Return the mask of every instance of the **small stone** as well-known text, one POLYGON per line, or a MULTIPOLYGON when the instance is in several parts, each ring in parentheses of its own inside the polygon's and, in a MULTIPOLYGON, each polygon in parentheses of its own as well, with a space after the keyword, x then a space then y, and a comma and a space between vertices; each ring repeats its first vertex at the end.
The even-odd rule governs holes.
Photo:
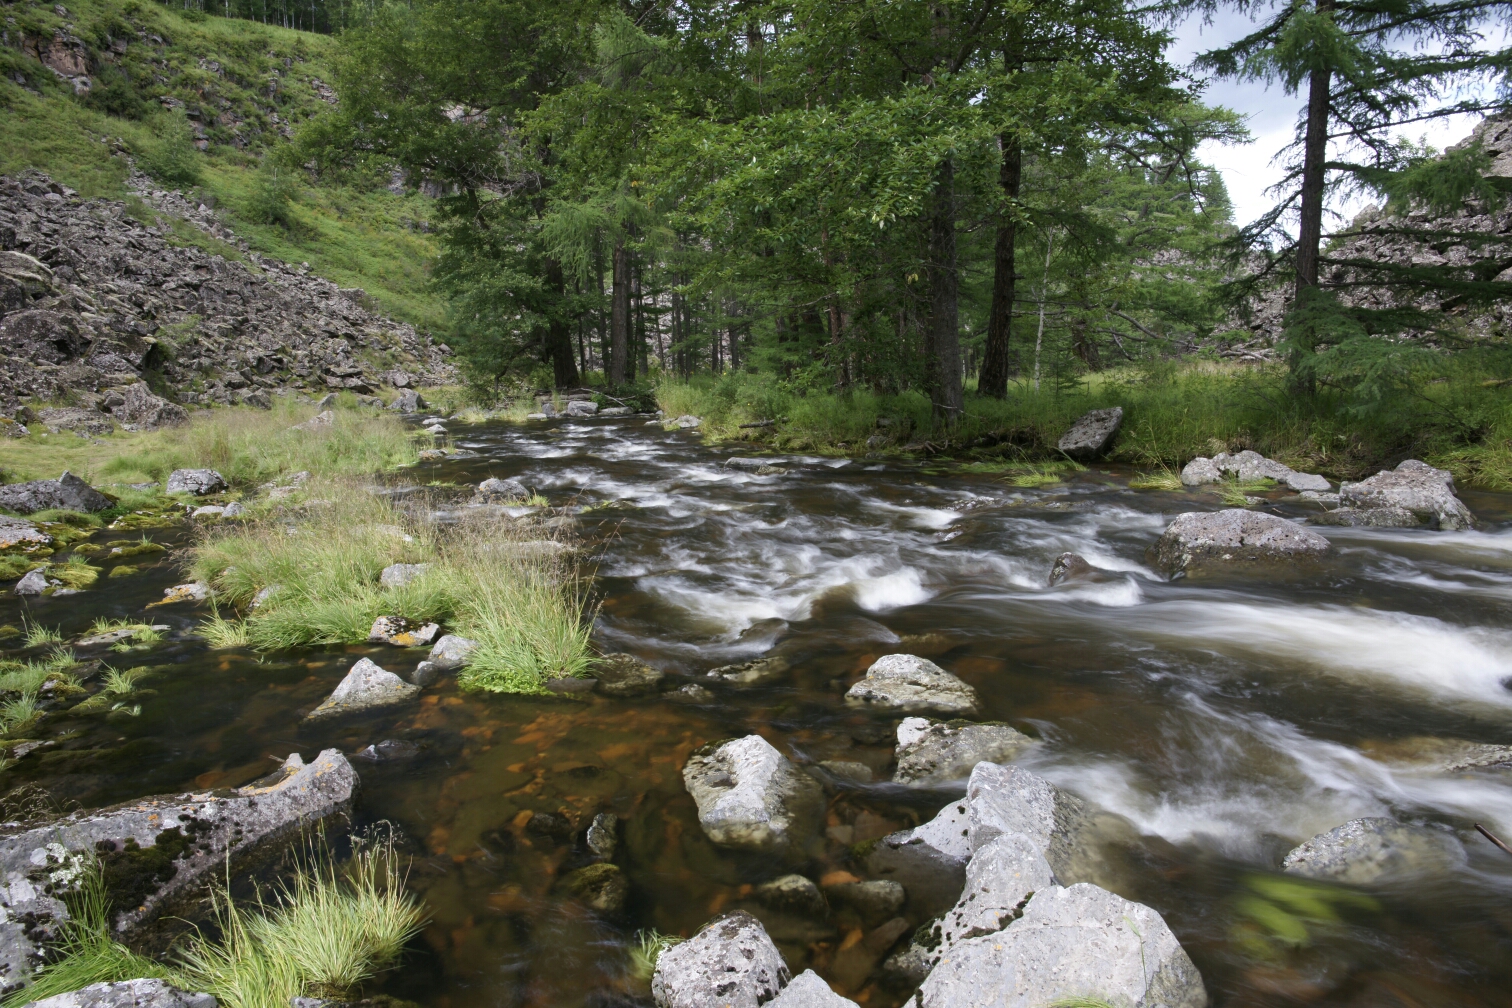
POLYGON ((873 772, 869 766, 863 763, 852 761, 828 760, 821 762, 817 765, 840 780, 859 784, 870 783, 874 778, 873 772))
POLYGON ((366 657, 358 661, 341 681, 331 695, 304 719, 308 722, 322 721, 349 714, 398 706, 414 700, 420 692, 420 687, 405 682, 398 676, 378 666, 366 657))
POLYGON ((1075 552, 1064 552, 1058 556, 1052 565, 1048 579, 1048 585, 1053 586, 1069 580, 1079 580, 1092 575, 1099 570, 1075 552))
POLYGON ((211 593, 210 585, 201 582, 192 582, 171 587, 164 591, 164 598, 159 602, 154 604, 160 605, 191 601, 198 602, 209 600, 211 593))
POLYGON ((472 499, 472 503, 507 504, 522 502, 530 498, 531 494, 527 488, 517 480, 509 479, 489 478, 480 483, 472 499))
POLYGON ((478 646, 477 642, 458 635, 446 634, 436 641, 427 659, 440 670, 450 670, 463 666, 472 652, 478 646))
POLYGON ((196 508, 191 514, 192 518, 209 517, 221 517, 225 511, 225 507, 217 505, 209 505, 196 508))
POLYGON ((1218 483, 1224 479, 1224 473, 1210 458, 1198 457, 1189 462, 1181 471, 1180 480, 1184 486, 1192 487, 1218 483))
POLYGON ((710 670, 707 674, 707 678, 723 680, 733 685, 746 686, 763 685, 783 680, 792 665, 784 658, 776 656, 735 665, 724 666, 710 670))
POLYGON ((621 869, 612 863, 602 862, 577 869, 563 878, 560 888, 599 914, 613 915, 622 910, 629 894, 629 886, 621 869))
MULTIPOLYGON (((968 778, 979 763, 1007 763, 1017 758, 1034 745, 1034 740, 1006 724, 953 721, 934 724, 912 735, 911 741, 897 747, 898 766, 893 778, 895 783, 919 786, 937 786, 968 778)), ((899 737, 904 735, 900 726, 899 737)))
POLYGON ((698 428, 702 422, 701 418, 690 415, 681 415, 674 422, 677 427, 682 429, 698 428))
POLYGON ((671 699, 692 703, 705 704, 714 702, 716 698, 714 693, 701 685, 694 683, 689 683, 666 695, 671 699))
POLYGON ((164 490, 169 494, 189 494, 200 496, 229 489, 229 485, 222 475, 211 469, 181 469, 171 472, 164 490))
POLYGON ((40 595, 47 591, 51 585, 42 569, 36 569, 29 572, 19 579, 13 590, 16 595, 40 595))
POLYGON ((415 758, 420 753, 420 746, 413 741, 389 739, 369 745, 356 753, 354 758, 369 762, 379 763, 404 761, 415 758))
POLYGON ((801 858, 810 839, 817 833, 824 806, 823 792, 818 783, 797 768, 761 736, 751 736, 708 745, 694 752, 683 769, 683 779, 698 808, 700 826, 715 844, 735 849, 801 858))
POLYGON ((385 643, 402 647, 429 645, 435 640, 440 629, 439 625, 432 623, 421 623, 401 617, 385 616, 376 619, 372 625, 368 641, 376 643, 385 643))
POLYGON ((871 927, 901 914, 907 895, 903 885, 894 880, 869 880, 854 882, 847 882, 825 887, 825 893, 833 902, 852 908, 862 919, 864 926, 871 927))
POLYGON ((283 589, 282 584, 273 584, 260 589, 254 596, 250 603, 249 608, 254 610, 270 603, 283 589))
POLYGON ((586 832, 585 841, 587 848, 596 856, 608 861, 613 858, 617 844, 618 817, 614 813, 606 812, 595 816, 586 832))
POLYGON ((383 569, 380 575, 380 586, 386 588, 394 588, 403 586, 413 581, 430 569, 432 565, 428 563, 408 564, 392 564, 383 569))
POLYGON ((439 676, 442 669, 434 663, 428 660, 422 660, 410 674, 409 681, 418 686, 427 686, 433 683, 439 676))
POLYGON ((96 983, 72 992, 57 995, 31 1002, 26 1008, 216 1008, 218 1001, 212 994, 185 992, 160 979, 136 979, 123 981, 96 983))
POLYGON ((791 981, 776 998, 766 1003, 765 1008, 859 1008, 855 1002, 834 992, 827 983, 812 970, 806 970, 791 981))
POLYGON ((818 887, 811 879, 799 874, 789 874, 756 886, 753 893, 759 901, 776 909, 822 918, 828 910, 825 900, 818 887))

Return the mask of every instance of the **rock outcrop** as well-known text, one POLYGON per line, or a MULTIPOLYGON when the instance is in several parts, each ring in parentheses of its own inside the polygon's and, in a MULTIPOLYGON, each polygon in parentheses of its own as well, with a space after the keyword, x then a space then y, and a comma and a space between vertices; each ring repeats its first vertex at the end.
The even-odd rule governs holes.
POLYGON ((1094 459, 1106 452, 1120 429, 1123 418, 1122 406, 1089 411, 1076 421, 1058 441, 1057 450, 1073 459, 1094 459))
POLYGON ((736 910, 711 920, 695 937, 666 949, 659 955, 652 981, 652 997, 659 1008, 757 1008, 771 1001, 789 981, 789 969, 759 921, 745 911, 736 910))
POLYGON ((817 833, 824 807, 823 790, 814 779, 803 773, 761 736, 752 736, 710 744, 694 752, 683 770, 684 781, 698 808, 700 826, 713 843, 732 849, 791 857, 801 857, 809 840, 817 833))
POLYGON ((23 514, 28 514, 49 509, 62 509, 90 513, 106 510, 113 505, 113 501, 80 478, 66 471, 54 480, 43 480, 0 486, 0 507, 23 514))
POLYGON ((1333 550, 1326 538, 1302 526, 1272 514, 1242 509, 1227 509, 1215 512, 1192 512, 1181 514, 1169 525, 1151 551, 1154 564, 1173 576, 1210 566, 1243 563, 1288 562, 1319 559, 1333 550))
POLYGON ((26 981, 38 963, 41 945, 55 939, 68 911, 59 896, 75 884, 91 853, 103 862, 112 906, 119 908, 114 921, 117 932, 126 938, 141 934, 160 918, 192 911, 214 879, 249 867, 304 829, 349 810, 359 780, 341 752, 327 749, 308 765, 295 753, 272 776, 236 790, 147 798, 100 810, 76 813, 37 827, 12 831, 0 837, 0 975, 9 989, 26 981))
POLYGON ((1415 875, 1447 872, 1462 865, 1467 860, 1463 848, 1455 837, 1444 831, 1400 823, 1386 818, 1372 817, 1352 820, 1310 839, 1287 854, 1282 866, 1285 871, 1311 878, 1356 885, 1363 885, 1415 875))
POLYGON ((130 217, 124 202, 81 199, 78 194, 40 174, 0 178, 0 396, 0 412, 10 416, 27 401, 55 401, 67 392, 108 431, 113 421, 147 428, 183 422, 182 405, 264 403, 270 391, 346 389, 367 393, 381 385, 384 365, 401 367, 423 385, 448 384, 456 379, 447 348, 417 334, 412 327, 371 313, 361 291, 344 290, 308 272, 253 253, 206 208, 157 187, 143 175, 132 176, 139 195, 166 219, 177 217, 214 238, 238 247, 242 262, 168 240, 173 232, 167 223, 144 224, 130 217), (142 382, 150 373, 177 403, 153 395, 142 382))
POLYGON ((1348 524, 1394 526, 1420 526, 1442 530, 1461 530, 1473 528, 1475 523, 1471 512, 1456 495, 1452 473, 1409 458, 1392 470, 1384 470, 1360 482, 1342 484, 1340 490, 1341 508, 1328 513, 1332 524, 1348 524))
POLYGON ((847 705, 875 710, 913 714, 929 713, 969 717, 979 708, 979 699, 971 686, 927 659, 907 654, 883 655, 869 667, 864 677, 850 687, 845 696, 847 705))

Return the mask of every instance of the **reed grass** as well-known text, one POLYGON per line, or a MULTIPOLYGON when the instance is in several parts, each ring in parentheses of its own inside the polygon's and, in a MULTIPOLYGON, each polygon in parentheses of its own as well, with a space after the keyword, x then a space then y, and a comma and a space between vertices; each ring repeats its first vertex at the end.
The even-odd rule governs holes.
POLYGON ((213 649, 244 648, 252 646, 245 622, 240 620, 227 620, 216 611, 210 618, 199 624, 197 631, 213 649))
POLYGON ((530 546, 554 538, 536 522, 478 513, 446 527, 414 518, 350 483, 312 486, 311 493, 331 501, 330 506, 309 511, 294 524, 277 516, 209 530, 194 551, 191 575, 214 586, 217 596, 246 613, 238 627, 217 615, 200 628, 219 647, 230 637, 261 650, 363 642, 380 615, 439 622, 479 643, 458 680, 468 688, 499 692, 541 692, 548 678, 583 675, 591 661, 589 643, 591 623, 570 550, 530 546), (428 563, 429 569, 405 585, 385 589, 378 581, 383 568, 396 563, 428 563), (274 585, 278 590, 254 606, 258 593, 274 585))
POLYGON ((61 628, 48 628, 23 616, 23 642, 26 647, 33 648, 52 643, 61 643, 62 639, 61 628))
POLYGON ((679 936, 663 934, 654 929, 637 931, 629 950, 629 971, 632 977, 643 982, 649 982, 654 974, 658 959, 663 952, 685 940, 679 936))

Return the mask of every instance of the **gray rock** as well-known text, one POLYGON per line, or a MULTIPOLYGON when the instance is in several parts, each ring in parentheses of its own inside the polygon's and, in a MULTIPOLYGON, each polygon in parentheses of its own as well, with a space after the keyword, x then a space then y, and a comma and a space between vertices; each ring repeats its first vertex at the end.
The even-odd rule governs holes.
POLYGON ((1058 441, 1057 450, 1074 459, 1090 459, 1101 455, 1107 450, 1120 429, 1123 418, 1123 410, 1120 406, 1089 411, 1077 420, 1058 441))
POLYGON ((865 677, 850 687, 845 696, 846 703, 850 706, 909 713, 932 713, 969 716, 978 709, 978 697, 972 687, 927 659, 907 654, 892 654, 880 657, 867 671, 865 677))
POLYGON ((893 777, 894 783, 928 786, 935 786, 968 778, 979 762, 1005 763, 1015 759, 1034 744, 1034 740, 1005 723, 939 722, 913 734, 908 742, 897 747, 897 769, 893 777))
POLYGON ((618 817, 614 813, 606 812, 595 816, 586 832, 585 841, 588 848, 594 855, 605 860, 613 859, 617 844, 618 817))
POLYGON ((923 982, 917 996, 917 1008, 1037 1008, 1070 997, 1094 997, 1125 1008, 1203 1008, 1209 1001, 1199 973, 1160 915, 1148 907, 1124 899, 1096 886, 1084 883, 1065 888, 1053 886, 1037 891, 1024 907, 1023 914, 1000 931, 957 942, 923 982))
POLYGON ((592 401, 580 400, 572 400, 567 403, 564 414, 569 417, 582 417, 595 415, 598 411, 598 405, 592 401))
POLYGON ((187 992, 171 986, 163 980, 153 978, 91 984, 76 991, 30 1002, 27 1008, 216 1008, 218 1001, 212 994, 187 992))
POLYGON ((1191 512, 1178 515, 1167 528, 1151 551, 1154 563, 1171 575, 1216 564, 1270 562, 1293 562, 1321 558, 1333 551, 1327 539, 1295 523, 1271 514, 1240 509, 1226 509, 1215 512, 1191 512))
POLYGON ((867 764, 854 761, 836 760, 819 761, 818 766, 836 778, 855 783, 868 783, 874 780, 875 775, 867 764))
POLYGON ((369 659, 364 658, 355 663, 330 696, 306 716, 305 722, 318 722, 346 715, 404 705, 414 700, 420 693, 420 687, 409 683, 378 666, 369 659))
POLYGON ((390 763, 407 761, 419 755, 421 748, 419 744, 412 741, 404 740, 387 739, 368 745, 354 754, 354 758, 373 763, 390 763))
POLYGON ((1208 457, 1198 457, 1189 462, 1182 470, 1180 478, 1183 485, 1192 487, 1221 482, 1224 477, 1224 472, 1208 457))
POLYGON ((442 671, 436 664, 428 660, 422 660, 408 676, 408 680, 414 685, 423 687, 430 685, 438 679, 442 671))
POLYGON ((826 887, 824 891, 831 901, 850 907, 861 917, 864 925, 870 928, 901 914, 907 898, 907 893, 903 885, 896 880, 884 879, 841 883, 826 887))
POLYGON ((428 657, 429 661, 441 670, 450 670, 463 666, 477 646, 477 642, 458 635, 446 634, 435 642, 428 657))
POLYGON ((724 666, 713 669, 706 673, 708 678, 722 680, 736 686, 751 686, 768 684, 784 680, 792 665, 782 656, 774 656, 740 664, 724 666))
POLYGON ((110 412, 119 421, 132 424, 143 430, 182 426, 189 421, 188 412, 182 407, 154 394, 144 382, 137 382, 121 390, 122 403, 111 407, 110 412))
POLYGON ((1221 453, 1213 458, 1214 465, 1227 475, 1243 481, 1262 479, 1269 479, 1282 483, 1290 476, 1298 475, 1288 467, 1251 450, 1245 450, 1234 454, 1221 453))
POLYGON ((380 575, 380 585, 385 588, 396 588, 407 584, 419 577, 431 568, 431 563, 407 564, 391 564, 383 569, 380 575))
POLYGON ((50 545, 53 541, 52 537, 37 527, 35 523, 26 519, 0 514, 0 549, 8 549, 19 546, 24 547, 50 545))
POLYGON ((209 599, 211 595, 211 590, 208 584, 201 582, 193 582, 174 586, 165 590, 163 599, 155 604, 160 605, 191 601, 204 601, 209 599))
POLYGON ((949 803, 929 822, 915 828, 892 834, 878 841, 866 858, 866 872, 900 884, 906 892, 911 915, 917 919, 937 916, 954 904, 961 893, 971 852, 967 803, 963 800, 949 803))
POLYGON ((239 502, 232 502, 225 506, 222 516, 226 518, 243 517, 247 512, 246 507, 239 502))
MULTIPOLYGON (((45 408, 37 411, 38 422, 47 427, 50 432, 57 433, 67 430, 84 435, 104 436, 113 432, 116 427, 108 415, 94 410, 71 407, 59 407, 57 408, 45 408)), ((1 329, 17 320, 19 316, 13 316, 0 323, 1 329)))
POLYGON ((260 589, 254 596, 249 605, 249 609, 254 610, 269 604, 271 600, 281 593, 283 589, 282 584, 273 584, 260 589))
POLYGON ((1077 553, 1065 552, 1058 556, 1052 565, 1047 581, 1048 585, 1053 586, 1071 580, 1081 580, 1091 577, 1100 571, 1077 553))
POLYGON ((509 479, 489 478, 480 483, 472 499, 474 503, 505 504, 521 502, 528 499, 531 495, 528 489, 517 480, 509 479))
POLYGON ((811 970, 805 970, 788 984, 776 998, 766 1003, 766 1008, 859 1008, 855 1002, 834 992, 824 980, 811 970))
POLYGON ((0 486, 0 507, 25 514, 56 508, 91 513, 109 509, 114 502, 81 479, 66 471, 55 480, 44 480, 0 486))
POLYGON ((196 508, 190 515, 193 518, 204 518, 222 517, 226 511, 225 506, 219 505, 209 505, 196 508))
POLYGON ((422 646, 432 644, 439 632, 439 625, 432 623, 425 623, 394 616, 384 616, 376 619, 372 625, 368 640, 373 643, 384 643, 401 647, 422 646))
POLYGON ((1328 479, 1320 475, 1292 471, 1288 476, 1281 481, 1291 489, 1300 493, 1325 493, 1330 490, 1331 485, 1328 479))
POLYGON ((962 894, 956 904, 934 925, 932 932, 936 940, 932 963, 949 954, 954 945, 967 939, 1000 931, 1021 913, 1025 903, 1035 892, 1054 886, 1055 878, 1039 847, 1022 833, 1001 833, 979 848, 968 863, 962 894))
POLYGON ((755 897, 764 904, 775 909, 821 918, 827 914, 828 908, 823 895, 812 880, 800 874, 789 874, 757 885, 754 890, 755 897))
POLYGON ((324 410, 308 420, 292 426, 291 430, 314 431, 334 427, 335 417, 334 410, 324 410))
POLYGON ((771 1001, 791 978, 788 968, 759 921, 747 912, 738 910, 716 917, 695 936, 660 953, 652 980, 652 996, 658 1008, 757 1008, 771 1001))
POLYGON ((668 698, 690 703, 706 704, 714 702, 715 696, 710 690, 696 683, 689 683, 668 694, 668 698))
POLYGON ((1312 838, 1288 853, 1283 861, 1284 871, 1311 878, 1355 885, 1368 885, 1379 881, 1421 874, 1442 873, 1459 867, 1467 861, 1464 849, 1454 836, 1446 832, 1425 827, 1398 823, 1388 818, 1373 817, 1352 820, 1312 838))
POLYGON ((1384 508, 1364 508, 1340 507, 1310 516, 1308 520, 1310 524, 1325 526, 1354 527, 1413 528, 1421 527, 1423 523, 1417 516, 1403 508, 1390 507, 1384 508))
POLYGON ((51 587, 53 583, 48 580, 43 569, 36 569, 29 572, 19 579, 13 590, 16 595, 41 595, 51 587))
POLYGON ((823 789, 811 777, 798 771, 791 762, 759 735, 708 744, 693 753, 683 770, 684 784, 698 807, 700 827, 715 844, 733 849, 801 858, 810 839, 817 833, 824 807, 823 789))
POLYGON ((413 413, 426 408, 427 404, 421 395, 413 389, 406 389, 399 394, 387 408, 391 410, 404 413, 413 413))
POLYGON ((600 409, 597 414, 602 417, 609 417, 626 416, 630 415, 634 412, 631 407, 619 406, 600 409))
POLYGON ((1384 470, 1361 482, 1341 484, 1340 501, 1346 507, 1365 509, 1392 508, 1405 510, 1412 513, 1422 525, 1443 530, 1458 530, 1474 528, 1474 516, 1455 494, 1453 475, 1447 471, 1434 468, 1418 460, 1409 459, 1399 464, 1395 470, 1384 470))
POLYGON ((658 691, 665 677, 663 672, 628 654, 618 653, 604 656, 590 667, 589 672, 598 682, 597 691, 608 696, 625 697, 644 695, 658 691))
POLYGON ((143 939, 157 920, 197 916, 210 885, 230 872, 236 876, 281 853, 286 842, 325 819, 348 812, 358 784, 356 773, 341 752, 330 748, 306 765, 296 752, 273 775, 236 790, 146 798, 99 810, 75 813, 35 828, 0 836, 0 972, 8 986, 25 983, 40 960, 41 945, 54 940, 69 911, 58 895, 76 881, 91 855, 104 860, 107 871, 134 872, 128 840, 145 849, 171 841, 177 847, 187 835, 193 842, 174 858, 172 874, 145 880, 148 891, 114 916, 115 933, 124 941, 143 939))
POLYGON ((219 473, 211 469, 181 469, 171 472, 164 490, 169 494, 189 494, 200 496, 228 489, 228 483, 219 473))
POLYGON ((674 422, 678 428, 683 429, 697 428, 702 422, 701 418, 690 415, 681 415, 674 422))

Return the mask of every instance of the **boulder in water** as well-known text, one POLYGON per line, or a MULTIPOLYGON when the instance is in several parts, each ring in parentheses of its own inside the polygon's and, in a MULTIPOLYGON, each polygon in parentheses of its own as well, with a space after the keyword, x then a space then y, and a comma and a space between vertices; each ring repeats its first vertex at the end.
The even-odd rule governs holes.
POLYGON ((1092 577, 1101 571, 1078 554, 1071 552, 1064 552, 1057 557, 1053 563, 1048 578, 1048 585, 1052 587, 1065 581, 1080 580, 1092 577))
POLYGON ((971 686, 927 659, 907 654, 883 655, 867 670, 866 676, 849 688, 845 698, 849 706, 907 713, 933 713, 949 715, 972 715, 978 706, 977 694, 971 686))
POLYGON ((1185 486, 1197 486, 1221 482, 1226 476, 1241 480, 1271 479, 1296 491, 1327 491, 1330 487, 1329 480, 1319 475, 1298 472, 1283 464, 1251 450, 1245 450, 1233 454, 1221 453, 1210 459, 1201 456, 1189 462, 1182 470, 1181 481, 1185 486))
POLYGON ((930 821, 912 829, 897 832, 879 840, 867 856, 865 865, 869 874, 899 883, 906 892, 911 915, 917 919, 934 917, 950 907, 959 897, 964 883, 966 866, 971 856, 967 803, 962 800, 949 803, 930 821))
POLYGON ((900 729, 900 743, 897 748, 897 769, 893 778, 895 783, 923 786, 936 786, 968 778, 979 762, 1006 763, 1016 758, 1033 745, 1034 740, 1006 724, 951 721, 931 724, 921 730, 910 733, 905 743, 900 729))
POLYGON ((827 983, 812 970, 806 970, 791 981, 776 998, 766 1003, 766 1008, 859 1008, 855 1002, 834 992, 827 983))
POLYGON ((803 773, 760 735, 709 744, 694 752, 683 770, 685 785, 697 804, 700 826, 714 844, 738 850, 801 857, 811 837, 817 832, 824 809, 823 790, 813 778, 803 773))
POLYGON ((800 874, 789 874, 756 886, 754 892, 757 899, 767 906, 820 919, 829 911, 823 895, 812 880, 800 874))
POLYGON ((1333 550, 1325 537, 1276 515, 1236 508, 1212 512, 1191 512, 1182 514, 1172 521, 1152 550, 1154 563, 1172 575, 1215 564, 1269 562, 1291 562, 1321 558, 1333 550))
POLYGON ((791 976, 781 956, 760 922, 748 912, 737 910, 716 917, 693 938, 664 950, 659 956, 652 980, 652 996, 658 1008, 757 1008, 773 1000, 791 976))
POLYGON ((866 880, 840 883, 826 887, 824 892, 831 901, 850 907, 860 916, 865 926, 872 927, 900 915, 907 898, 907 894, 902 884, 895 880, 866 880))
POLYGON ((1456 496, 1452 473, 1410 458, 1391 470, 1384 470, 1361 482, 1343 484, 1340 489, 1340 500, 1345 507, 1365 509, 1396 508, 1411 512, 1421 525, 1442 530, 1461 530, 1475 527, 1472 512, 1456 496))
POLYGON ((711 670, 706 674, 708 678, 722 680, 733 685, 744 686, 763 685, 783 680, 792 665, 784 658, 779 656, 774 656, 740 664, 719 667, 711 670))
POLYGON ((597 403, 587 400, 572 400, 566 404, 564 415, 568 417, 583 417, 595 415, 599 410, 597 403))
POLYGON ((355 663, 330 696, 306 716, 305 722, 317 722, 341 716, 403 705, 417 697, 421 688, 380 667, 366 657, 355 663))
POLYGON ((625 697, 637 696, 657 692, 666 676, 663 672, 629 654, 617 653, 604 656, 590 667, 589 672, 597 681, 597 691, 608 696, 625 697))
POLYGON ((1406 509, 1397 507, 1365 508, 1340 507, 1309 516, 1308 520, 1310 524, 1326 526, 1349 527, 1411 528, 1421 527, 1424 523, 1415 515, 1406 509))
POLYGON ((429 654, 427 660, 440 670, 449 670, 458 668, 465 664, 473 650, 478 646, 476 641, 454 634, 446 634, 436 641, 429 654))
POLYGON ((629 884, 620 868, 612 863, 601 862, 574 870, 562 879, 561 889, 598 913, 605 915, 614 915, 623 909, 629 894, 629 884))
POLYGON ((1098 457, 1106 451, 1119 431, 1123 418, 1123 410, 1120 406, 1089 411, 1081 417, 1063 434, 1057 445, 1057 450, 1074 459, 1088 459, 1098 457))
POLYGON ((1356 885, 1366 885, 1392 878, 1452 870, 1465 862, 1466 856, 1459 840, 1446 832, 1421 826, 1402 824, 1382 816, 1352 820, 1312 838, 1288 853, 1283 861, 1284 871, 1311 878, 1356 885))

